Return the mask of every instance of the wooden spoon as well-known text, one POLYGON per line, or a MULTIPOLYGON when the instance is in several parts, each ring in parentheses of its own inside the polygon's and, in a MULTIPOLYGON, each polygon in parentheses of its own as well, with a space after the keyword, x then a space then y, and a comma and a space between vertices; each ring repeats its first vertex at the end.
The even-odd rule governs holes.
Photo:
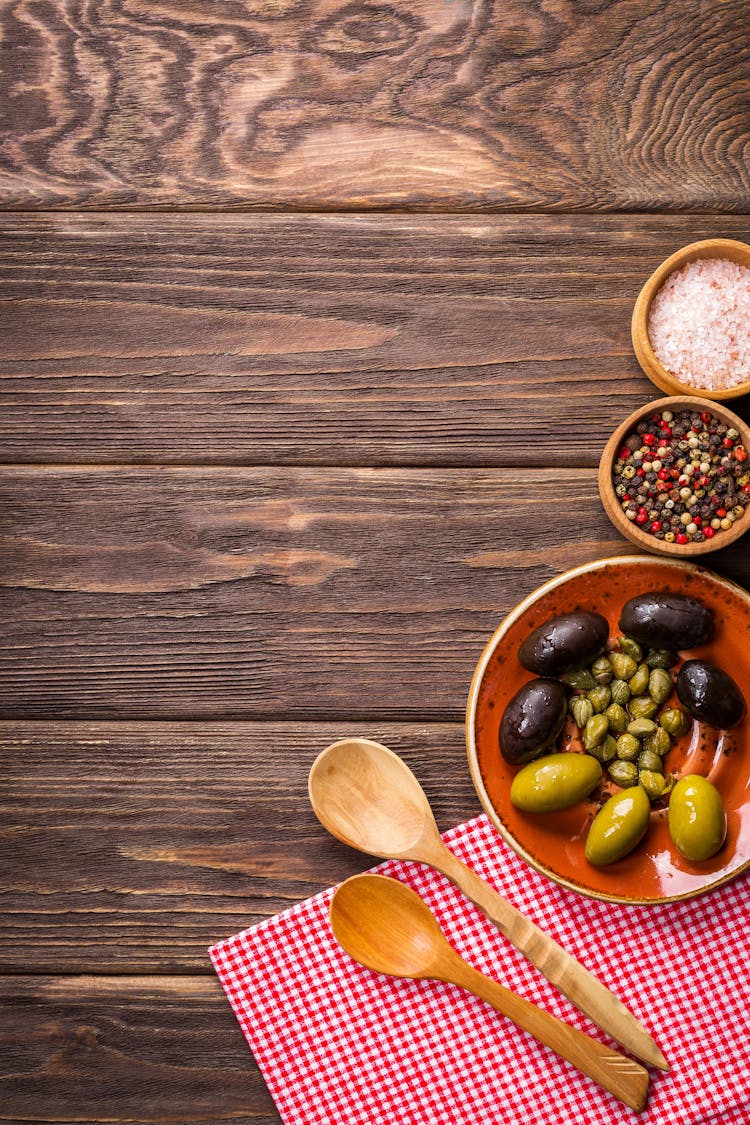
POLYGON ((600 1086, 637 1112, 644 1108, 649 1084, 648 1072, 636 1062, 621 1055, 563 1022, 474 969, 450 946, 432 913, 420 897, 407 887, 393 879, 375 875, 359 875, 349 879, 336 890, 330 908, 331 925, 337 941, 354 960, 375 971, 403 978, 439 980, 457 985, 475 994, 576 1067, 600 1086))
POLYGON ((308 786, 312 807, 320 822, 333 836, 354 848, 379 857, 418 861, 437 869, 461 889, 533 965, 574 1004, 609 1035, 648 1064, 668 1071, 668 1064, 655 1042, 629 1010, 574 958, 467 867, 443 843, 426 796, 414 774, 398 756, 384 746, 365 739, 354 738, 337 741, 320 754, 311 768, 308 786))

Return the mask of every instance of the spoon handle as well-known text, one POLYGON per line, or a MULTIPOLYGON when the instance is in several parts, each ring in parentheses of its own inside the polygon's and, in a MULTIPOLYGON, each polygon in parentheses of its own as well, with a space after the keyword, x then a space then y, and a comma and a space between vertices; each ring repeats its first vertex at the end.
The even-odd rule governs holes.
POLYGON ((456 965, 451 958, 451 968, 456 970, 450 981, 472 992, 578 1069, 633 1110, 640 1111, 644 1108, 648 1090, 649 1078, 648 1072, 636 1062, 620 1054, 565 1023, 492 980, 457 958, 456 965))
POLYGON ((466 894, 530 962, 581 1011, 610 1036, 648 1064, 664 1070, 669 1068, 664 1056, 646 1029, 621 1002, 588 970, 549 936, 496 892, 448 849, 442 846, 439 856, 435 854, 431 862, 466 894))

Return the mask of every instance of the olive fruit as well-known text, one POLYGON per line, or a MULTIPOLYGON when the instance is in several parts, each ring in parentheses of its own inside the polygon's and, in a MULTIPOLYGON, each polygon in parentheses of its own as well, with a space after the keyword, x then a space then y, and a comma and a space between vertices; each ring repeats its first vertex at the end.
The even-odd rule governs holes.
POLYGON ((609 631, 608 622, 600 614, 588 611, 578 611, 551 618, 536 629, 524 640, 519 649, 519 661, 525 668, 541 676, 557 676, 595 660, 604 651, 609 631))
POLYGON ((677 678, 677 697, 692 717, 720 729, 728 729, 737 725, 745 715, 746 705, 742 692, 733 679, 720 668, 707 661, 689 660, 683 665, 677 678))
POLYGON ((725 839, 727 824, 726 815, 720 795, 710 781, 700 775, 687 775, 676 783, 670 797, 668 812, 668 824, 670 835, 676 847, 685 858, 696 862, 708 859, 718 851, 725 839))
POLYGON ((596 759, 588 754, 564 752, 548 755, 538 761, 528 763, 514 777, 510 790, 511 803, 517 808, 529 812, 545 812, 561 810, 576 804, 591 792, 602 777, 602 767, 596 759))
POLYGON ((567 696, 564 686, 558 681, 539 678, 528 682, 509 701, 502 716, 499 735, 500 747, 503 758, 512 765, 523 764, 538 756, 551 745, 561 729, 566 716, 567 696))
POLYGON ((585 843, 585 856, 590 863, 597 866, 605 866, 616 861, 626 855, 640 842, 648 827, 651 807, 648 794, 642 786, 636 785, 611 797, 603 806, 592 823, 585 843))
POLYGON ((639 595, 629 600, 622 609, 619 620, 620 629, 641 643, 657 649, 668 650, 680 650, 689 649, 707 642, 713 634, 714 624, 711 612, 700 602, 689 596, 666 592, 654 592, 639 595))

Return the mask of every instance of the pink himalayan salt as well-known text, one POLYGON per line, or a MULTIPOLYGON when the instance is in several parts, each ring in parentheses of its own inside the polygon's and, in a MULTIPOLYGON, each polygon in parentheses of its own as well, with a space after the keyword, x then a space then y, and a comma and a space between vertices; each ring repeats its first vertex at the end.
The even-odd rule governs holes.
POLYGON ((750 269, 725 258, 698 259, 670 275, 653 300, 649 316, 648 333, 653 351, 662 365, 681 381, 695 387, 713 390, 733 387, 750 379, 750 269))

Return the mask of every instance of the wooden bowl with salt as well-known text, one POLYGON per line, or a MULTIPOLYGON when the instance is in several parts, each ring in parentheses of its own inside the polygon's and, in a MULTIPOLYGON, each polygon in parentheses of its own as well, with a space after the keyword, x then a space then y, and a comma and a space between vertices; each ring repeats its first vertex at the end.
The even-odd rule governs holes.
POLYGON ((690 395, 714 401, 735 398, 750 392, 750 379, 730 385, 726 379, 708 377, 706 382, 715 386, 702 386, 684 381, 662 363, 655 353, 649 333, 649 324, 654 300, 671 275, 696 261, 717 260, 732 263, 750 269, 750 245, 734 240, 715 238, 693 243, 682 248, 665 260, 652 274, 641 290, 634 307, 631 325, 632 342, 637 359, 644 373, 661 389, 675 395, 690 395))
MULTIPOLYGON (((647 403, 631 414, 612 434, 605 447, 600 460, 598 482, 601 499, 608 517, 617 530, 630 542, 650 553, 683 559, 716 551, 732 544, 750 528, 750 503, 745 508, 744 514, 735 519, 730 528, 712 531, 712 537, 684 543, 668 542, 641 528, 637 523, 627 518, 615 490, 616 484, 614 469, 620 452, 629 435, 635 432, 638 424, 657 414, 668 411, 676 417, 686 412, 699 414, 707 411, 721 424, 739 433, 734 445, 750 453, 750 427, 739 417, 726 407, 713 402, 709 405, 704 397, 680 395, 667 397, 647 403)), ((750 465, 750 459, 742 464, 750 465)))

